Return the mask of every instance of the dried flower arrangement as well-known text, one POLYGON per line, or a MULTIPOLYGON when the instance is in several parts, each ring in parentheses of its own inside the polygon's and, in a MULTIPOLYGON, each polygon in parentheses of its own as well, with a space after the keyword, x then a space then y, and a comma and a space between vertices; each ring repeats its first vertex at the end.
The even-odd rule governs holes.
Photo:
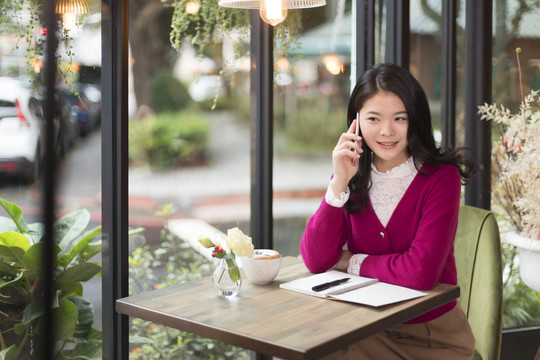
POLYGON ((492 172, 494 179, 493 195, 495 200, 505 211, 509 220, 521 236, 540 240, 540 147, 537 142, 540 137, 540 91, 533 91, 524 98, 521 104, 519 113, 514 114, 507 108, 495 104, 479 106, 479 112, 482 120, 490 120, 499 125, 500 133, 499 139, 493 143, 492 162, 492 172))

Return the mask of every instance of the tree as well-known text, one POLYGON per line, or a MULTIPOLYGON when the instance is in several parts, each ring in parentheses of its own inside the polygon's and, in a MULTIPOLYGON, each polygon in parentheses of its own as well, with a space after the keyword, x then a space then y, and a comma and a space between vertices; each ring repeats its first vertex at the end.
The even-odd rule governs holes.
POLYGON ((170 44, 169 38, 169 34, 173 9, 170 4, 159 0, 130 0, 129 5, 129 41, 132 54, 132 59, 133 81, 137 106, 140 107, 144 105, 152 107, 150 88, 150 83, 153 75, 163 68, 171 68, 176 53, 170 44))

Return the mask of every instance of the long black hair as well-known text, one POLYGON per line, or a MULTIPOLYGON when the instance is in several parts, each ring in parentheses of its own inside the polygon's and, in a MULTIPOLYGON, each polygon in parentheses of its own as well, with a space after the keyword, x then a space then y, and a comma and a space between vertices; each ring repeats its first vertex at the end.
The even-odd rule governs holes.
MULTIPOLYGON (((406 109, 409 121, 407 137, 408 143, 408 151, 412 155, 415 167, 419 172, 423 172, 422 165, 434 165, 437 170, 439 164, 452 164, 459 170, 463 184, 474 175, 474 163, 464 155, 464 148, 448 149, 437 148, 433 135, 430 111, 426 95, 418 81, 406 70, 399 66, 391 64, 378 64, 371 68, 361 75, 351 95, 348 107, 347 122, 348 128, 356 118, 357 113, 361 110, 365 102, 380 91, 391 92, 400 98, 406 109)), ((360 158, 358 173, 349 181, 349 187, 352 195, 345 206, 348 212, 359 212, 366 206, 370 184, 371 165, 373 158, 373 153, 364 140, 362 142, 363 153, 360 158)))

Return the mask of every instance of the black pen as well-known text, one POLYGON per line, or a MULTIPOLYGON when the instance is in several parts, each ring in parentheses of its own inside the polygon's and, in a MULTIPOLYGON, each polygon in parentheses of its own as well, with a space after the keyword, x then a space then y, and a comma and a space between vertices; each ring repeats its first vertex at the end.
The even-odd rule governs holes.
POLYGON ((348 282, 351 279, 348 277, 346 278, 344 278, 336 280, 329 282, 323 283, 312 287, 312 291, 319 292, 338 285, 348 282))

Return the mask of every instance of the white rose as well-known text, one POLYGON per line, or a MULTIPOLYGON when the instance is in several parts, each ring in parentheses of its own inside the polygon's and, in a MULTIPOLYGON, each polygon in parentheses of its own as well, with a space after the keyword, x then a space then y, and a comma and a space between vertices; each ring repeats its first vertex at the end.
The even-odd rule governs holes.
POLYGON ((246 239, 241 240, 243 241, 238 241, 234 244, 233 248, 233 252, 236 256, 243 257, 252 257, 254 252, 254 247, 251 241, 251 238, 246 236, 246 239))
POLYGON ((251 237, 244 234, 239 228, 235 227, 236 228, 229 229, 227 233, 226 243, 229 248, 236 256, 245 257, 252 257, 254 248, 251 237))

